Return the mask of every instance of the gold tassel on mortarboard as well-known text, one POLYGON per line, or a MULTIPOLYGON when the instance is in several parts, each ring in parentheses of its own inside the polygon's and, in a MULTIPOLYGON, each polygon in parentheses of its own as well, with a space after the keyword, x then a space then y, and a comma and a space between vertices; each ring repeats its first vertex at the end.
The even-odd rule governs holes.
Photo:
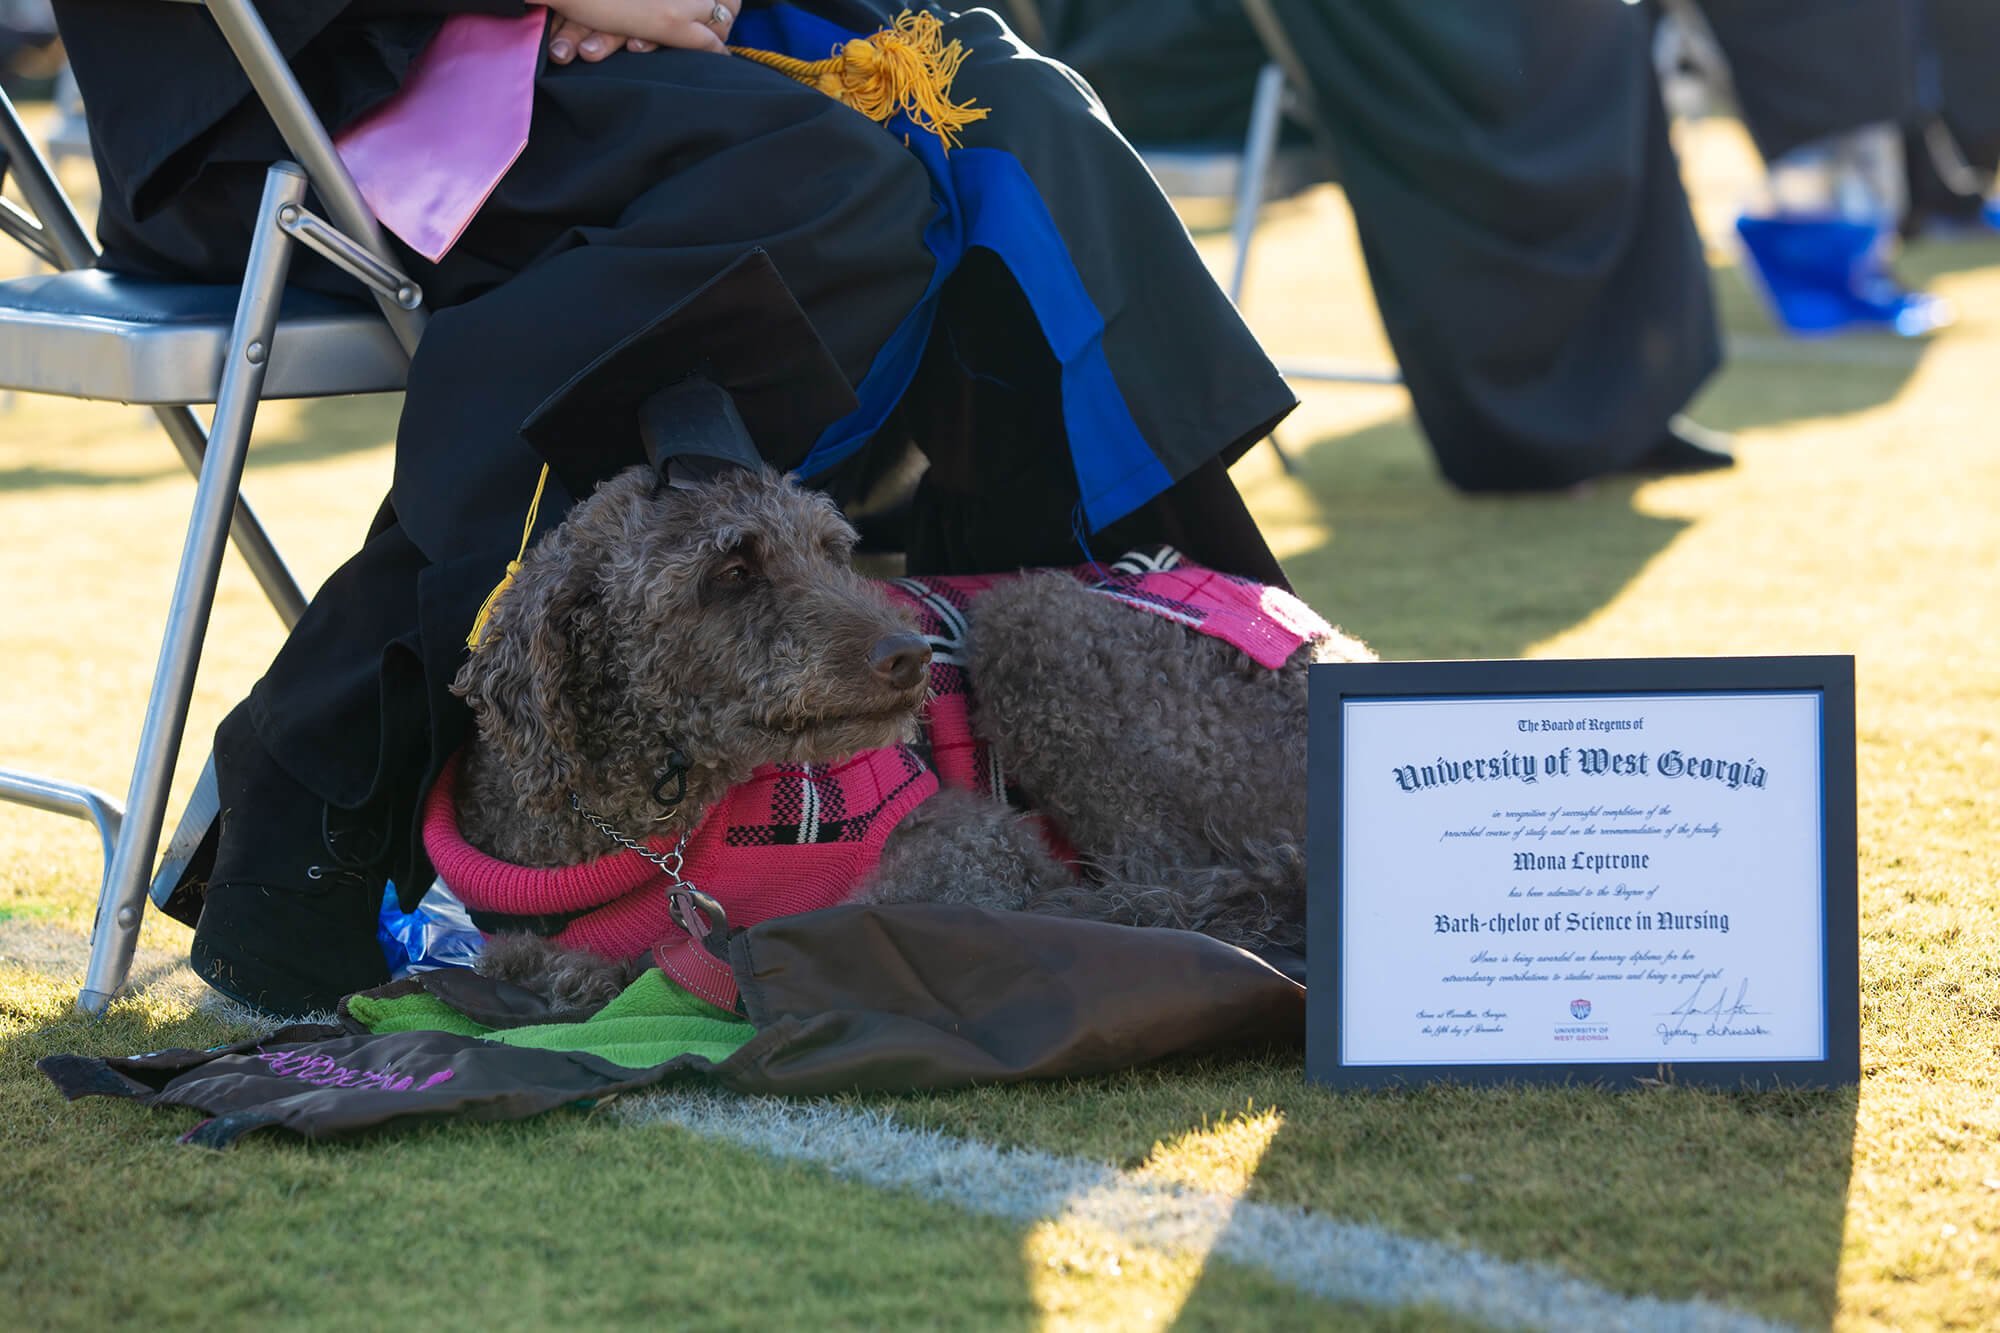
POLYGON ((918 125, 936 134, 949 147, 958 147, 956 131, 988 115, 988 109, 949 100, 950 84, 967 54, 959 41, 941 42, 941 21, 933 14, 904 11, 893 24, 868 38, 848 41, 826 60, 806 61, 772 51, 731 46, 732 53, 762 63, 824 93, 876 121, 885 123, 900 110, 918 125))
POLYGON ((515 576, 522 567, 522 562, 535 522, 539 505, 551 469, 545 463, 541 471, 524 526, 519 552, 516 558, 508 563, 502 580, 487 597, 476 615, 466 641, 468 648, 476 652, 482 645, 484 632, 492 610, 500 596, 513 585, 515 576))

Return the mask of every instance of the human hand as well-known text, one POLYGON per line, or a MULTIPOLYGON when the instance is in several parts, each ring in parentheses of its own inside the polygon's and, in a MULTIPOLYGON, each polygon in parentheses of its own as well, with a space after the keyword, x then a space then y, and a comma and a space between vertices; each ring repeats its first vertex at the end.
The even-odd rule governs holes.
POLYGON ((555 0, 549 6, 559 18, 548 39, 549 58, 558 64, 567 64, 579 56, 589 62, 599 61, 621 49, 644 53, 665 46, 725 53, 726 39, 743 0, 555 0))

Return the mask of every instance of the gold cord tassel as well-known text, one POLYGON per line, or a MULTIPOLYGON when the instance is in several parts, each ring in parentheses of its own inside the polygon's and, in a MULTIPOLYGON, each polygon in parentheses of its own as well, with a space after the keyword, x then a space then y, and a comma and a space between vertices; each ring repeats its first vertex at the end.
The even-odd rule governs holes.
POLYGON ((967 54, 959 41, 941 42, 941 21, 933 14, 904 11, 893 24, 868 38, 848 41, 826 60, 806 61, 767 50, 731 46, 732 53, 762 63, 820 91, 876 121, 886 122, 899 111, 943 140, 947 147, 959 147, 955 133, 969 123, 986 118, 989 110, 949 100, 950 85, 967 54))
POLYGON ((481 649, 485 629, 493 608, 501 595, 513 585, 515 576, 522 567, 522 561, 534 526, 539 505, 550 470, 549 465, 543 464, 524 527, 519 552, 516 558, 507 564, 503 578, 484 601, 476 616, 466 641, 468 648, 475 651, 481 649))

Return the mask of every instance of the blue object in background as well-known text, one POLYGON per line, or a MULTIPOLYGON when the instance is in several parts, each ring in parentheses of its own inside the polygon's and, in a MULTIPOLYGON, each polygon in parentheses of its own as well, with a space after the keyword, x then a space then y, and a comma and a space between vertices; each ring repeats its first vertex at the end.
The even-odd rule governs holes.
POLYGON ((393 979, 399 980, 413 973, 448 967, 469 967, 479 954, 483 938, 462 903, 438 880, 411 913, 402 912, 393 883, 385 889, 378 928, 378 937, 393 979))
POLYGON ((1950 306, 1940 298, 1906 288, 1892 275, 1882 254, 1887 231, 1867 223, 1836 218, 1795 216, 1757 217, 1739 217, 1736 228, 1749 262, 1746 269, 1778 324, 1796 336, 1817 336, 1849 330, 1875 330, 1911 337, 1930 332, 1952 321, 1950 306))

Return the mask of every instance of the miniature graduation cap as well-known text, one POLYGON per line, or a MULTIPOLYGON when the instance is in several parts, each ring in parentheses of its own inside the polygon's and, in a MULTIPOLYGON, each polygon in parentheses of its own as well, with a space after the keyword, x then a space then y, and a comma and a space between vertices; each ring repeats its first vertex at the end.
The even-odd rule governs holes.
POLYGON ((663 315, 598 357, 547 398, 522 424, 521 433, 546 461, 523 528, 521 550, 475 617, 466 646, 478 650, 494 602, 512 583, 530 540, 547 475, 553 470, 572 496, 584 497, 602 480, 644 458, 664 483, 707 480, 730 467, 793 469, 804 461, 824 427, 859 408, 851 386, 763 249, 751 250, 663 315))
POLYGON ((825 427, 859 407, 850 385, 764 250, 749 251, 683 301, 591 362, 542 403, 520 427, 572 495, 585 496, 599 481, 644 458, 667 480, 672 474, 708 478, 725 466, 797 468, 825 427))

